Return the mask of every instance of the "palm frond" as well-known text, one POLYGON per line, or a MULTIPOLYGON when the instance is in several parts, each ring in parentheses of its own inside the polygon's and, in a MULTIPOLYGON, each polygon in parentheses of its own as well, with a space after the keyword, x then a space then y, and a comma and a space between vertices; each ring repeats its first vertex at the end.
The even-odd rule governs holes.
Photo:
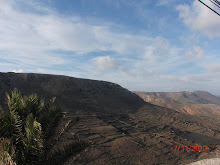
POLYGON ((25 133, 26 137, 23 139, 24 147, 25 147, 24 154, 25 160, 25 164, 40 164, 40 156, 42 153, 42 146, 41 131, 41 127, 39 122, 37 122, 32 113, 28 115, 26 121, 26 125, 25 129, 26 135, 25 133))
POLYGON ((41 124, 43 132, 44 137, 46 138, 50 137, 57 126, 62 118, 64 114, 61 107, 53 107, 53 104, 56 98, 55 97, 50 100, 50 101, 45 107, 42 111, 40 116, 39 117, 39 121, 41 124))
POLYGON ((66 143, 57 148, 54 148, 56 142, 60 141, 60 138, 75 124, 79 121, 79 117, 74 120, 69 120, 60 131, 56 133, 57 128, 60 122, 64 115, 62 108, 53 106, 56 98, 52 98, 46 106, 44 104, 44 99, 39 97, 35 94, 30 95, 22 97, 21 93, 16 89, 14 90, 6 94, 6 100, 8 107, 5 111, 0 111, 0 137, 8 138, 10 143, 2 143, 6 141, 0 141, 0 164, 4 164, 6 159, 6 163, 10 163, 16 165, 12 163, 16 162, 17 164, 28 165, 50 164, 55 161, 57 162, 52 164, 59 164, 63 163, 66 159, 74 154, 79 152, 87 146, 87 143, 79 141, 72 141, 68 144, 66 143))
POLYGON ((13 91, 9 92, 6 93, 6 102, 10 110, 12 109, 16 109, 14 108, 18 107, 19 104, 21 104, 21 93, 15 88, 13 91))
POLYGON ((40 115, 42 111, 44 106, 44 102, 43 98, 38 97, 38 95, 36 94, 31 94, 33 95, 25 96, 24 99, 24 107, 23 109, 25 110, 23 110, 25 114, 26 117, 29 113, 32 113, 34 117, 38 118, 40 115))
POLYGON ((62 127, 58 134, 58 135, 55 139, 55 143, 54 144, 60 140, 60 139, 64 134, 65 133, 71 128, 78 122, 79 122, 79 117, 77 117, 73 120, 66 121, 68 122, 63 126, 65 127, 62 127))
POLYGON ((48 155, 46 163, 48 165, 60 165, 65 163, 70 158, 74 156, 85 149, 85 148, 89 146, 89 144, 85 142, 81 141, 76 142, 74 141, 69 141, 71 142, 67 142, 61 146, 53 149, 48 155))
POLYGON ((16 143, 20 143, 19 142, 21 139, 23 134, 22 129, 22 119, 21 121, 20 117, 16 111, 12 110, 10 111, 11 110, 4 112, 0 119, 0 127, 1 137, 10 138, 16 143))
POLYGON ((14 90, 8 93, 6 93, 6 101, 9 111, 13 111, 12 110, 17 112, 19 116, 23 119, 22 111, 23 103, 23 99, 20 92, 15 88, 14 90))
POLYGON ((43 114, 39 121, 40 121, 41 125, 42 123, 43 138, 47 141, 53 137, 54 137, 56 129, 61 120, 63 116, 63 113, 61 108, 52 108, 51 110, 46 113, 43 114))

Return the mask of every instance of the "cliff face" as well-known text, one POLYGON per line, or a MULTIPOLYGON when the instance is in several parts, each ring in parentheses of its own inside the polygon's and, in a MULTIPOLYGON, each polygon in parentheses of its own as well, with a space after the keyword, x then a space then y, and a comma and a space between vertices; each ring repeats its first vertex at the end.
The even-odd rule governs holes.
POLYGON ((71 111, 85 110, 88 111, 113 112, 117 112, 134 111, 140 107, 145 104, 143 100, 136 95, 116 84, 109 82, 92 80, 76 78, 64 76, 43 74, 25 73, 0 73, 0 104, 3 108, 5 105, 5 93, 16 88, 20 90, 22 94, 27 95, 32 93, 36 93, 40 96, 44 96, 46 100, 51 98, 54 96, 57 98, 55 103, 64 107, 66 110, 71 111))

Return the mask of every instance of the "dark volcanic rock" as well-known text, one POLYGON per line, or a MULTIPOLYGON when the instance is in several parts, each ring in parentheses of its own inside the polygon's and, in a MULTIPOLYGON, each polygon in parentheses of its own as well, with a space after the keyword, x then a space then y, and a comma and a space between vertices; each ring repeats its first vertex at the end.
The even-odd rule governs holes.
POLYGON ((136 110, 140 107, 145 104, 143 100, 136 95, 118 85, 114 83, 102 81, 83 79, 64 76, 56 75, 41 74, 27 73, 8 73, 0 73, 0 104, 3 108, 5 105, 5 93, 16 88, 20 90, 22 94, 27 95, 32 93, 36 93, 41 96, 45 97, 46 101, 54 96, 56 97, 56 104, 63 106, 66 110, 70 111, 87 110, 92 112, 93 111, 107 112, 111 109, 111 112, 121 112, 132 111, 136 110))

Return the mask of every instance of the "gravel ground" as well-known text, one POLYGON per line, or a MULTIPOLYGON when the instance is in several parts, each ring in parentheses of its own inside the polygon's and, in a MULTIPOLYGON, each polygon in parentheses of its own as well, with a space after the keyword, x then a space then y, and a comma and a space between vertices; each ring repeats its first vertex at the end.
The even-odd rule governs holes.
POLYGON ((220 165, 220 158, 213 158, 211 159, 206 159, 202 160, 189 164, 190 165, 220 165))

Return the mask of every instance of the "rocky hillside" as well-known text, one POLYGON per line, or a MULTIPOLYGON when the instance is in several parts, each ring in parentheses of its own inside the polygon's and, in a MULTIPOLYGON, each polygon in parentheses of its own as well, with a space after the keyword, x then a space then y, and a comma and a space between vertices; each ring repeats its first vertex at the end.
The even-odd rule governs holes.
POLYGON ((206 116, 213 117, 220 116, 220 98, 217 97, 207 92, 201 91, 197 91, 193 92, 134 92, 147 102, 157 105, 173 109, 187 114, 194 115, 206 116))
POLYGON ((35 93, 48 99, 54 96, 57 96, 56 104, 63 106, 67 113, 60 126, 65 126, 68 122, 76 117, 80 118, 79 122, 75 125, 69 128, 60 141, 59 145, 54 148, 68 144, 68 141, 79 138, 91 144, 88 148, 78 155, 70 158, 65 165, 74 165, 84 164, 95 165, 104 164, 108 165, 117 164, 146 164, 150 165, 161 164, 183 164, 190 163, 197 160, 213 157, 220 153, 219 147, 220 145, 220 121, 217 119, 211 119, 207 117, 195 116, 181 113, 174 110, 165 108, 160 106, 153 105, 143 101, 140 97, 116 84, 108 82, 75 78, 64 76, 40 74, 32 74, 0 73, 0 104, 4 107, 5 92, 17 88, 25 95, 35 93), (199 146, 207 145, 207 151, 196 152, 194 151, 175 151, 174 146, 199 146))
POLYGON ((119 112, 132 111, 145 104, 143 100, 136 95, 116 84, 109 82, 92 80, 76 78, 64 76, 43 74, 25 73, 0 73, 0 105, 4 108, 5 97, 5 93, 16 88, 18 89, 25 95, 33 93, 36 93, 48 99, 54 96, 57 97, 56 104, 63 106, 66 110, 73 111, 78 111, 82 110, 108 112, 108 111, 115 112, 119 112))

